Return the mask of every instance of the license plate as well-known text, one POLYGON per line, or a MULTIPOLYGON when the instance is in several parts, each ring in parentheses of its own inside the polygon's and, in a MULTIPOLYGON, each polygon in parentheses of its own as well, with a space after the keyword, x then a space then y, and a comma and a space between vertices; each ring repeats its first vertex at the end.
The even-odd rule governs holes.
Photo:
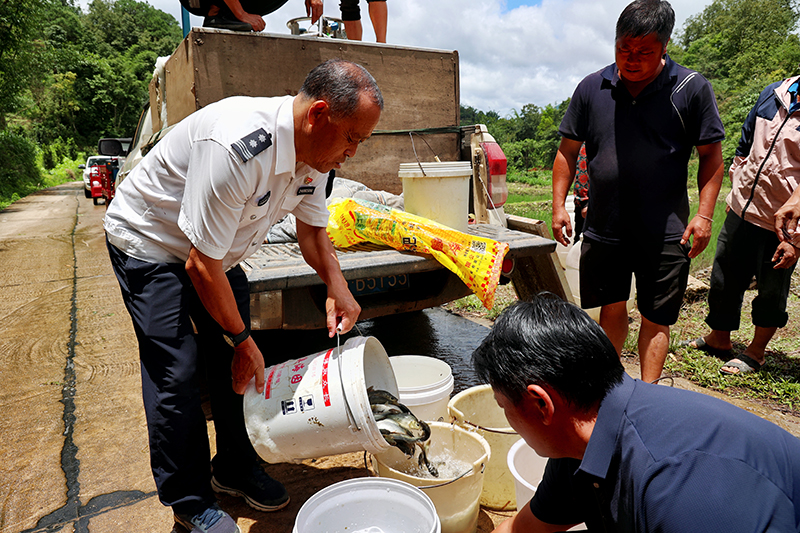
POLYGON ((348 286, 351 292, 354 296, 358 296, 385 292, 409 288, 409 277, 406 273, 399 275, 394 275, 361 279, 348 281, 348 286))

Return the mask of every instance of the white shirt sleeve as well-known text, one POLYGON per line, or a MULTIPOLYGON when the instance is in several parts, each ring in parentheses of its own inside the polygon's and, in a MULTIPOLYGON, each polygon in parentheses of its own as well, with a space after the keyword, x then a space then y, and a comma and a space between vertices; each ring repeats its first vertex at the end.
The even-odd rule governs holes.
POLYGON ((214 259, 223 259, 233 243, 245 204, 253 193, 252 187, 242 166, 226 148, 211 139, 194 142, 191 151, 184 194, 177 224, 194 246, 202 253, 214 259))

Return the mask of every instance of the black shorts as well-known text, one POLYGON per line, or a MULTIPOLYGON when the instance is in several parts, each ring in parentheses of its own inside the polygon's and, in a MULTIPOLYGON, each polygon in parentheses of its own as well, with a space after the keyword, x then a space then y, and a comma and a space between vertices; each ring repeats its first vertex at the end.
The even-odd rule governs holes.
POLYGON ((687 283, 690 263, 688 253, 691 248, 689 244, 653 242, 633 245, 607 244, 586 238, 582 245, 580 263, 580 291, 582 308, 588 309, 625 301, 629 298, 632 273, 636 280, 637 304, 640 313, 650 321, 660 325, 672 325, 677 321, 687 283))

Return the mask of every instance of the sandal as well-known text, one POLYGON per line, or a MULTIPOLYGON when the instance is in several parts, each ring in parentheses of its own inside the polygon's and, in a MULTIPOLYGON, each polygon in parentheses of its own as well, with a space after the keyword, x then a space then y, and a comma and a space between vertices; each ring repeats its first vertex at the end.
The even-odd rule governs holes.
POLYGON ((723 360, 726 360, 732 357, 732 352, 729 348, 728 350, 715 348, 707 344, 703 337, 698 337, 697 339, 680 341, 678 344, 679 347, 689 348, 703 351, 711 355, 719 358, 723 360))
POLYGON ((755 360, 743 354, 739 354, 734 358, 725 363, 720 369, 720 373, 728 375, 742 375, 750 373, 754 373, 760 371, 763 366, 755 360), (724 369, 727 367, 738 369, 735 373, 724 369))

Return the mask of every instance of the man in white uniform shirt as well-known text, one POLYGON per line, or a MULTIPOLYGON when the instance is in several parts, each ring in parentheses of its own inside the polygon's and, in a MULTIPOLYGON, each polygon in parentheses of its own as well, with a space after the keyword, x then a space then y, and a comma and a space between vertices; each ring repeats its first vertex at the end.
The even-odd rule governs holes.
POLYGON ((328 332, 332 337, 339 322, 346 333, 354 326, 361 309, 348 289, 326 229, 328 214, 324 200, 328 172, 355 155, 358 144, 368 138, 379 120, 384 101, 374 79, 363 67, 343 60, 331 60, 312 69, 297 96, 269 98, 231 97, 209 105, 183 120, 155 146, 122 183, 108 209, 104 223, 110 256, 139 341, 144 401, 150 439, 151 464, 161 503, 172 507, 176 521, 194 532, 226 533, 240 531, 231 517, 217 506, 214 491, 243 496, 249 505, 263 511, 278 510, 290 501, 284 487, 265 473, 248 439, 243 418, 241 396, 253 376, 260 393, 264 387, 264 358, 249 333, 249 291, 246 277, 238 263, 257 251, 271 225, 291 211, 297 218, 298 243, 307 263, 314 268, 328 287, 326 307, 328 332), (198 384, 202 367, 206 372, 216 432, 217 452, 209 466, 210 451, 198 384))

